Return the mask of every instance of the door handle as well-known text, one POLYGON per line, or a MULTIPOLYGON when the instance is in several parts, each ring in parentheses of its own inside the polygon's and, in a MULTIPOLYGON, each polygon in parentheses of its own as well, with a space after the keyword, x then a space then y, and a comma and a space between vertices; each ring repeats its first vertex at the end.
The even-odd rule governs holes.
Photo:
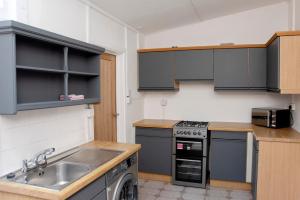
POLYGON ((119 113, 113 113, 114 118, 115 117, 118 117, 119 115, 119 113))

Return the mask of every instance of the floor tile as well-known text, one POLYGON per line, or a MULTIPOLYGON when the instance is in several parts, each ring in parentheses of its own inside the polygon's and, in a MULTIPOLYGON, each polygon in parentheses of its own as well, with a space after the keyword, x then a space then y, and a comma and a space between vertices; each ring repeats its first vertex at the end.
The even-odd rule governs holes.
POLYGON ((161 192, 160 191, 159 189, 145 188, 141 188, 139 191, 139 193, 143 195, 143 194, 150 195, 157 195, 161 192))
POLYGON ((165 185, 163 189, 169 191, 175 191, 182 192, 185 188, 182 186, 178 186, 170 184, 166 184, 168 185, 165 185))
POLYGON ((223 197, 225 198, 229 196, 229 192, 227 190, 221 189, 209 189, 211 190, 207 190, 207 195, 211 197, 223 197))
POLYGON ((203 194, 188 193, 183 193, 182 199, 183 198, 185 200, 205 200, 205 196, 201 195, 203 194))
POLYGON ((141 194, 140 196, 139 194, 139 200, 156 200, 156 197, 152 195, 141 194))
POLYGON ((143 186, 146 188, 158 189, 162 189, 165 185, 165 183, 157 181, 147 181, 143 186))
POLYGON ((159 197, 155 200, 177 200, 177 198, 169 198, 163 197, 159 197))
POLYGON ((232 199, 247 200, 252 199, 252 195, 250 191, 244 191, 234 190, 230 193, 230 197, 232 197, 232 199))
POLYGON ((181 192, 173 191, 168 191, 164 190, 162 191, 161 191, 159 195, 161 196, 159 197, 173 198, 173 199, 176 198, 180 198, 182 196, 181 192))
POLYGON ((198 194, 205 195, 207 190, 205 189, 200 188, 186 187, 184 191, 185 193, 198 194))

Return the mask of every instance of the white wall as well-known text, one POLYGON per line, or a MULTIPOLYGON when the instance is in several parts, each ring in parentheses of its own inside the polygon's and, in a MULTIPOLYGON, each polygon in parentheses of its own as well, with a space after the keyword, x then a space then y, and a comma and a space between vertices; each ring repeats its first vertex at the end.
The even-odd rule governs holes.
MULTIPOLYGON (((128 26, 84 0, 9 0, 10 4, 5 4, 5 18, 0 15, 0 19, 11 19, 19 21, 60 34, 107 48, 109 52, 117 55, 117 71, 119 78, 117 92, 118 90, 117 108, 121 115, 118 120, 118 138, 123 142, 133 142, 133 134, 130 123, 134 119, 143 115, 142 102, 141 98, 135 94, 136 101, 132 101, 128 110, 125 100, 125 86, 133 91, 137 89, 137 82, 129 80, 124 72, 128 71, 131 79, 136 79, 137 64, 136 61, 136 51, 139 39, 139 35, 137 31, 131 29, 127 32, 128 26), (130 114, 131 118, 127 120, 127 109, 130 114)), ((32 157, 37 151, 50 147, 55 147, 58 153, 87 142, 93 134, 93 119, 89 111, 84 104, 83 106, 79 106, 40 110, 19 112, 16 116, 0 116, 0 175, 20 167, 23 159, 32 157)))
MULTIPOLYGON (((287 107, 291 101, 291 95, 281 95, 262 92, 237 91, 235 92, 229 91, 215 92, 213 86, 213 82, 206 82, 201 81, 197 82, 180 82, 180 92, 169 92, 145 93, 144 104, 144 118, 155 118, 178 119, 193 120, 251 122, 251 108, 267 106, 287 107), (165 107, 160 106, 160 101, 166 98, 169 104, 165 107)), ((288 11, 289 7, 287 2, 278 4, 227 16, 218 18, 203 22, 172 29, 161 32, 151 34, 145 36, 146 48, 180 46, 212 45, 226 42, 243 43, 265 43, 275 31, 288 30, 288 11)))
POLYGON ((265 43, 271 36, 274 32, 288 30, 288 3, 281 3, 236 14, 218 18, 198 23, 167 30, 162 32, 154 33, 146 36, 145 41, 146 48, 181 46, 210 45, 232 42, 237 44, 250 43, 265 43))

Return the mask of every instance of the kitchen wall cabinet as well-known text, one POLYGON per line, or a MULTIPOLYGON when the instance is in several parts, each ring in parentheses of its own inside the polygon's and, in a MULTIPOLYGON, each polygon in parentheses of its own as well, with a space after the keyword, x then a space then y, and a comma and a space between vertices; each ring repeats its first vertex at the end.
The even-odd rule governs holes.
POLYGON ((150 128, 144 128, 136 127, 136 143, 142 145, 142 148, 139 153, 139 171, 142 172, 159 174, 171 176, 171 172, 172 162, 171 158, 172 154, 172 129, 150 128))
POLYGON ((211 131, 211 139, 209 160, 210 178, 216 180, 231 181, 246 182, 246 168, 247 146, 247 133, 239 132, 231 132, 211 131))
POLYGON ((283 94, 300 94, 300 67, 299 69, 300 61, 300 36, 282 36, 277 38, 269 44, 268 49, 268 60, 267 67, 268 71, 267 76, 267 82, 268 90, 282 93, 283 94))
POLYGON ((0 23, 0 63, 1 67, 0 80, 1 103, 0 104, 0 114, 15 114, 19 111, 26 110, 86 104, 99 102, 100 98, 100 92, 99 85, 100 77, 99 73, 100 61, 100 55, 105 51, 103 48, 62 36, 46 31, 13 21, 4 21, 0 23), (60 100, 60 95, 68 95, 70 94, 85 95, 85 99, 77 101, 60 100))
POLYGON ((218 49, 214 50, 214 77, 215 89, 220 90, 224 90, 228 89, 232 90, 237 89, 266 89, 266 69, 267 65, 266 61, 267 57, 265 48, 242 48, 238 49, 218 49))
POLYGON ((212 80, 213 78, 213 50, 189 50, 187 51, 175 51, 175 79, 178 80, 212 80))
POLYGON ((175 56, 174 52, 151 52, 147 53, 139 53, 139 90, 174 90, 178 89, 178 85, 175 81, 175 68, 174 64, 175 60, 175 56))
POLYGON ((93 182, 76 193, 67 199, 70 200, 105 200, 107 199, 106 194, 106 189, 105 191, 106 185, 106 180, 104 175, 103 177, 99 178, 93 182))

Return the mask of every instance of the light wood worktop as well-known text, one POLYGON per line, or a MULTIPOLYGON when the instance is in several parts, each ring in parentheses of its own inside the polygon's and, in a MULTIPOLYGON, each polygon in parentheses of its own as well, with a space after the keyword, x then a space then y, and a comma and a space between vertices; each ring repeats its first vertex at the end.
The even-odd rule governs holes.
POLYGON ((242 123, 220 122, 211 122, 209 125, 208 129, 214 131, 228 131, 253 132, 255 137, 258 141, 262 141, 281 142, 291 142, 300 143, 300 133, 295 130, 295 129, 291 128, 287 128, 275 129, 257 126, 250 123, 242 123))
POLYGON ((169 120, 153 119, 145 119, 133 123, 133 126, 137 127, 152 128, 172 128, 176 125, 175 124, 179 122, 181 120, 169 120))
POLYGON ((137 144, 122 144, 118 143, 104 142, 95 141, 90 143, 83 145, 83 147, 92 147, 101 149, 105 149, 122 151, 124 152, 113 159, 99 167, 62 190, 58 191, 49 189, 22 184, 5 181, 0 181, 0 199, 11 200, 24 200, 39 200, 43 199, 52 200, 62 200, 67 198, 74 194, 95 180, 103 175, 118 164, 139 150, 141 146, 137 144))
MULTIPOLYGON (((246 132, 253 132, 257 140, 262 141, 285 142, 293 142, 300 143, 300 133, 295 130, 296 129, 291 128, 273 129, 264 127, 256 126, 250 123, 225 122, 210 122, 207 130, 214 131, 223 131, 246 132)), ((133 126, 137 127, 154 128, 173 128, 176 123, 181 120, 163 120, 147 119, 134 122, 133 126)))

